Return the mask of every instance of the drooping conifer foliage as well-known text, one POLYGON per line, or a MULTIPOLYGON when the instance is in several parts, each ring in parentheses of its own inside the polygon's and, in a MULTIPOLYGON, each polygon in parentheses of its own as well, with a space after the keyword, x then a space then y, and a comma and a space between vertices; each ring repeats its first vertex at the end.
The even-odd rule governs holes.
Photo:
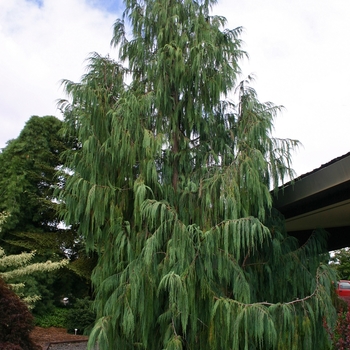
POLYGON ((291 173, 291 153, 298 144, 295 140, 272 138, 273 120, 281 108, 270 103, 260 102, 248 79, 240 83, 238 60, 246 54, 241 50, 240 29, 226 30, 224 17, 210 15, 210 7, 217 2, 213 0, 125 0, 125 11, 122 19, 115 22, 112 44, 119 48, 121 63, 94 53, 90 59, 87 73, 78 84, 67 80, 63 82, 69 99, 60 103, 66 119, 67 132, 78 138, 81 147, 66 154, 67 165, 72 171, 61 196, 67 206, 64 215, 67 224, 78 224, 89 249, 98 251, 99 261, 93 275, 98 319, 89 342, 98 341, 100 349, 323 349, 329 343, 322 323, 325 316, 330 320, 335 316, 330 297, 330 274, 324 253, 324 236, 316 233, 302 247, 284 232, 283 220, 273 211, 270 190, 291 173))

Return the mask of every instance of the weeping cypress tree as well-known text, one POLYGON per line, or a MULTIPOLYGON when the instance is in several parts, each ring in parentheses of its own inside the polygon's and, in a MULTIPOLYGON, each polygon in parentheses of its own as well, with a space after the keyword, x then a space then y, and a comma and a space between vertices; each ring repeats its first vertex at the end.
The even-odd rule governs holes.
POLYGON ((273 210, 270 189, 291 174, 291 152, 299 144, 296 140, 272 138, 273 121, 281 107, 259 101, 248 80, 238 83, 239 68, 238 61, 245 53, 241 50, 240 29, 224 30, 225 18, 210 15, 209 10, 216 0, 124 0, 126 8, 122 19, 115 22, 112 44, 119 48, 121 63, 94 53, 90 58, 87 72, 80 82, 62 81, 69 98, 60 103, 66 119, 66 131, 79 139, 80 148, 66 154, 66 164, 73 172, 61 194, 66 206, 64 216, 67 224, 78 224, 89 249, 98 251, 99 260, 93 275, 98 317, 90 339, 90 346, 97 340, 101 349, 327 349, 328 339, 322 325, 325 316, 330 323, 334 312, 330 298, 330 273, 326 260, 324 235, 315 232, 302 247, 285 232, 282 218, 273 210), (126 37, 126 22, 131 26, 131 37, 126 37))

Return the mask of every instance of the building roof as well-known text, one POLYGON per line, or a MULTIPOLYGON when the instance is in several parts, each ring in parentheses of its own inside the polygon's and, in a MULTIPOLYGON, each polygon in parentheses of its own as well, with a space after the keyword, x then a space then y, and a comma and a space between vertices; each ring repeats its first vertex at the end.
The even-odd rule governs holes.
POLYGON ((286 228, 289 233, 296 236, 301 239, 308 237, 313 230, 317 228, 324 228, 330 233, 329 244, 329 250, 337 249, 346 246, 350 246, 350 152, 342 156, 336 158, 314 170, 300 176, 293 181, 283 185, 274 199, 274 206, 286 217, 286 228))

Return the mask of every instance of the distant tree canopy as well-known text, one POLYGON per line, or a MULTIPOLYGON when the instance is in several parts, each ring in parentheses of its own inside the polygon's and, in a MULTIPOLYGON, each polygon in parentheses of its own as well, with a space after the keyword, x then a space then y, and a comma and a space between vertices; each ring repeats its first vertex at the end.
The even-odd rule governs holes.
POLYGON ((350 249, 348 248, 344 248, 334 252, 332 258, 331 257, 332 266, 337 272, 339 280, 340 279, 350 280, 350 249))
POLYGON ((316 233, 300 248, 296 240, 286 234, 283 219, 273 210, 270 190, 291 173, 291 153, 298 144, 295 140, 273 138, 272 133, 274 119, 281 108, 269 102, 260 102, 248 79, 240 83, 238 61, 244 55, 239 37, 241 29, 224 30, 225 18, 210 15, 210 7, 217 2, 213 0, 125 0, 125 15, 115 23, 112 44, 119 48, 121 63, 97 54, 92 55, 86 74, 79 83, 63 81, 69 99, 60 101, 65 115, 66 133, 77 137, 82 148, 68 152, 65 165, 72 173, 61 193, 67 226, 79 223, 79 232, 85 237, 88 249, 98 251, 99 260, 93 274, 98 318, 90 339, 90 345, 97 340, 101 349, 250 349, 328 349, 329 340, 322 322, 332 323, 335 313, 330 296, 332 272, 328 265, 324 236, 316 233), (130 25, 131 37, 127 37, 125 22, 130 25))

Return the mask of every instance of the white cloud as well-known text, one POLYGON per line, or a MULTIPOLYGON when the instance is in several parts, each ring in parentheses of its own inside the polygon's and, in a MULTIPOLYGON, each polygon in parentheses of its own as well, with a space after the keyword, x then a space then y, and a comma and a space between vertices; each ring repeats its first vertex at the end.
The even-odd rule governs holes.
POLYGON ((262 101, 270 100, 275 103, 284 105, 286 109, 282 116, 275 123, 277 136, 299 139, 304 145, 294 157, 294 165, 299 175, 312 170, 333 159, 350 151, 350 140, 348 133, 350 126, 349 98, 350 94, 348 61, 350 63, 350 45, 347 37, 350 32, 350 22, 348 18, 350 11, 350 2, 343 0, 326 1, 312 0, 295 1, 283 0, 270 0, 260 1, 256 0, 240 1, 221 0, 214 12, 223 14, 228 18, 230 27, 243 26, 245 31, 242 37, 245 42, 245 48, 250 56, 249 62, 243 65, 246 74, 254 72, 257 77, 255 87, 262 101))
MULTIPOLYGON (((245 74, 255 73, 257 78, 255 86, 261 100, 284 105, 287 109, 276 121, 276 136, 298 138, 305 146, 294 156, 294 164, 298 174, 307 172, 334 158, 350 151, 349 124, 350 68, 350 46, 348 38, 350 31, 350 2, 346 0, 293 0, 219 0, 218 6, 214 6, 214 12, 228 17, 228 27, 244 26, 245 30, 242 36, 250 59, 242 64, 245 74)), ((56 100, 64 96, 59 87, 59 81, 64 78, 78 81, 84 72, 85 60, 90 52, 95 51, 103 55, 110 53, 116 57, 117 53, 109 47, 113 24, 118 15, 121 1, 103 0, 42 0, 40 7, 35 0, 0 0, 0 40, 1 44, 0 67, 0 148, 5 146, 6 141, 17 136, 31 115, 59 115, 56 109, 56 100), (115 12, 109 14, 104 8, 115 12)))
POLYGON ((54 115, 59 116, 56 106, 56 99, 64 97, 59 85, 61 79, 68 79, 78 81, 84 72, 85 60, 91 52, 96 51, 104 55, 110 52, 110 41, 112 33, 112 26, 116 18, 116 14, 110 14, 89 6, 82 0, 45 0, 40 8, 37 3, 23 0, 0 2, 0 41, 2 45, 2 55, 0 55, 0 119, 2 126, 0 130, 0 147, 4 147, 9 139, 17 137, 25 122, 33 115, 54 115))

